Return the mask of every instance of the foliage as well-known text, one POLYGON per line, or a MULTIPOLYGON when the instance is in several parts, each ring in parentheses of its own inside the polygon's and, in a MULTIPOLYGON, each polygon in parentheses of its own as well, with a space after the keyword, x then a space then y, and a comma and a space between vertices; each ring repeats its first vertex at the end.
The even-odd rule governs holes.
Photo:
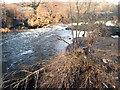
POLYGON ((10 28, 15 27, 23 23, 25 19, 24 14, 18 9, 20 8, 14 5, 11 5, 11 7, 5 4, 4 4, 2 8, 3 8, 2 11, 2 25, 3 23, 2 27, 5 28, 5 27, 10 28), (14 8, 15 7, 17 8, 14 8))

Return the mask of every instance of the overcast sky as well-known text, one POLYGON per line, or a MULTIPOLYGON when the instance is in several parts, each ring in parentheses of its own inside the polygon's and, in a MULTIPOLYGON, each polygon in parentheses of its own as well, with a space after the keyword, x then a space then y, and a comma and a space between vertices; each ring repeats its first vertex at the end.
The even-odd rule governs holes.
MULTIPOLYGON (((2 0, 2 2, 6 2, 6 3, 18 3, 18 2, 21 2, 24 1, 24 2, 30 2, 31 0, 2 0)), ((96 0, 96 1, 108 1, 108 2, 111 2, 115 4, 118 4, 118 3, 120 0, 96 0)), ((54 0, 54 1, 64 1, 64 2, 68 2, 69 0, 54 0)), ((70 0, 70 1, 76 1, 76 0, 70 0)), ((83 1, 83 0, 79 0, 79 1, 83 1)), ((42 0, 42 1, 45 1, 45 0, 42 0)), ((92 0, 92 1, 95 1, 95 0, 92 0)), ((49 0, 46 0, 49 1, 49 0)), ((1 0, 0 0, 1 1, 1 0)))

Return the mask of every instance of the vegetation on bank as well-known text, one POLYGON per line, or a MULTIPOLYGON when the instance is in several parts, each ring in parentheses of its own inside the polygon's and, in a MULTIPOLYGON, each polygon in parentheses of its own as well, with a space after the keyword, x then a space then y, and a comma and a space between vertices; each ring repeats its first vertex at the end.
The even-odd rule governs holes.
POLYGON ((4 79, 3 78, 4 83, 3 86, 3 90, 11 89, 15 89, 19 90, 20 89, 27 90, 31 89, 34 90, 40 88, 114 88, 118 89, 119 87, 119 82, 117 77, 115 76, 119 69, 119 65, 115 62, 110 62, 110 61, 104 65, 101 62, 99 58, 93 56, 91 52, 87 57, 85 54, 85 52, 78 53, 81 53, 77 56, 73 54, 71 55, 70 53, 66 55, 62 54, 61 54, 58 56, 50 59, 51 63, 52 64, 46 65, 45 66, 45 67, 39 69, 32 72, 25 70, 17 71, 9 73, 11 74, 6 75, 4 79))
MULTIPOLYGON (((8 30, 7 32, 9 32, 9 30, 15 30, 34 28, 43 27, 49 24, 53 24, 62 22, 63 23, 70 23, 71 21, 71 12, 72 12, 72 17, 73 21, 71 22, 77 22, 78 17, 77 16, 77 11, 76 4, 75 2, 71 3, 71 8, 72 8, 70 12, 69 5, 69 3, 59 2, 35 2, 27 3, 23 2, 25 3, 13 4, 7 4, 3 3, 2 6, 2 27, 3 29, 7 28, 8 30)), ((103 7, 102 8, 102 4, 100 4, 96 2, 97 3, 92 3, 92 8, 90 8, 89 12, 87 12, 89 20, 93 22, 97 20, 113 20, 117 23, 117 12, 118 14, 117 6, 110 3, 104 2, 105 6, 103 7), (112 9, 111 7, 112 5, 112 9), (107 19, 106 18, 107 16, 107 19)), ((79 18, 79 22, 83 22, 85 20, 83 20, 85 13, 82 12, 85 12, 85 9, 80 9, 80 11, 79 13, 81 17, 79 18)), ((79 3, 82 6, 78 8, 85 7, 85 4, 79 3)), ((2 31, 4 32, 4 30, 2 31)), ((6 29, 5 31, 6 33, 6 29)))
MULTIPOLYGON (((120 77, 119 78, 120 65, 116 59, 112 60, 108 59, 109 55, 105 51, 100 54, 105 55, 107 56, 104 58, 100 57, 99 52, 101 52, 101 50, 95 50, 93 45, 97 42, 96 39, 103 35, 107 36, 109 33, 108 29, 107 31, 104 25, 103 26, 97 25, 99 26, 95 25, 90 21, 92 20, 96 21, 96 18, 92 17, 90 17, 90 11, 93 3, 89 2, 90 3, 84 2, 79 4, 78 0, 75 4, 76 9, 77 11, 75 15, 71 3, 69 3, 69 12, 70 10, 69 18, 71 19, 66 18, 72 22, 70 23, 77 22, 76 30, 76 38, 72 32, 73 38, 72 37, 73 43, 71 44, 66 41, 59 36, 56 36, 57 39, 67 43, 69 48, 67 49, 65 54, 61 54, 61 53, 48 60, 47 64, 45 63, 42 68, 38 68, 32 71, 29 70, 30 67, 22 69, 24 70, 15 71, 11 72, 5 75, 4 74, 3 82, 2 87, 3 85, 3 90, 11 89, 15 89, 20 90, 18 89, 28 90, 30 89, 35 90, 39 88, 100 88, 110 88, 119 89, 120 77), (82 30, 85 31, 81 38, 79 38, 79 34, 81 34, 77 32, 82 30), (79 26, 79 22, 80 22, 83 21, 86 23, 83 26, 79 26), (86 36, 85 38, 85 32, 89 32, 92 31, 87 38, 86 36), (89 25, 86 24, 88 21, 89 25)), ((53 15, 48 12, 44 14, 47 15, 51 14, 49 15, 53 15)), ((73 33, 73 24, 71 27, 73 33)), ((36 23, 36 19, 32 19, 35 21, 36 23)), ((37 65, 40 64, 38 61, 37 65)), ((46 5, 44 9, 45 10, 46 9, 46 5)), ((49 11, 52 13, 54 12, 49 11)), ((117 54, 119 57, 118 53, 117 54)))

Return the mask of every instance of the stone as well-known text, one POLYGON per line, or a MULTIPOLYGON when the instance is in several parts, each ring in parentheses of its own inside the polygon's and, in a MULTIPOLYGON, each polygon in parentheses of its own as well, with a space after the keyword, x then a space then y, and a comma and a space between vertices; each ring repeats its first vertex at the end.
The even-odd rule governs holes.
POLYGON ((105 59, 102 59, 102 62, 105 64, 112 62, 112 60, 107 59, 103 58, 105 59))

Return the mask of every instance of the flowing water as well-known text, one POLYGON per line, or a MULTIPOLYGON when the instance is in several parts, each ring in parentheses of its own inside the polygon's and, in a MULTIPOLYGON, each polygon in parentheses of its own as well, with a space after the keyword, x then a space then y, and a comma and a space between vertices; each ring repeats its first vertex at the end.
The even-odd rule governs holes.
POLYGON ((62 37, 65 40, 70 43, 72 43, 72 34, 71 30, 65 30, 66 27, 65 26, 61 26, 57 25, 59 26, 55 26, 52 28, 46 28, 31 30, 23 32, 15 32, 4 34, 2 36, 2 43, 0 45, 2 45, 2 67, 3 73, 9 72, 13 70, 17 70, 21 68, 21 65, 31 64, 35 63, 40 60, 44 60, 49 58, 50 57, 59 53, 60 52, 64 52, 66 47, 67 47, 67 44, 62 41, 58 41, 56 35, 58 35, 62 37))

